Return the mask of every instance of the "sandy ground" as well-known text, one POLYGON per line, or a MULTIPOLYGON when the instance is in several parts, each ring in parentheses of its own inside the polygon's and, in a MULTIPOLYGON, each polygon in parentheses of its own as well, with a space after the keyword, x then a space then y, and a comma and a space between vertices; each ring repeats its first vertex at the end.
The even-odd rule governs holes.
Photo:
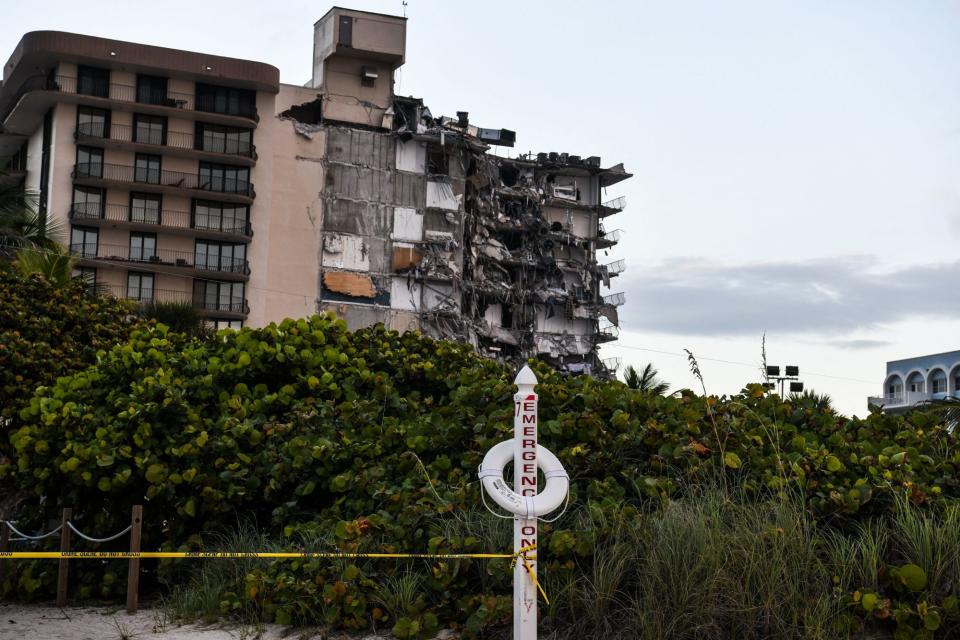
MULTIPOLYGON (((70 607, 63 609, 47 605, 13 605, 0 603, 0 639, 5 640, 243 640, 276 640, 282 638, 289 640, 323 640, 328 637, 308 630, 293 630, 275 625, 265 625, 260 628, 249 626, 227 626, 181 625, 167 620, 161 610, 148 608, 129 616, 123 609, 109 608, 70 607)), ((375 636, 367 636, 372 640, 375 636)))

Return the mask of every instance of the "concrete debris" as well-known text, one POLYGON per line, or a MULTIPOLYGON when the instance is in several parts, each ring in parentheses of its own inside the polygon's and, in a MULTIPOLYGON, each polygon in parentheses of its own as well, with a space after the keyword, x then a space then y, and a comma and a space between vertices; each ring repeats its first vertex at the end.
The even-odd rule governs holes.
MULTIPOLYGON (((614 245, 616 238, 604 233, 600 219, 623 208, 603 207, 603 189, 631 176, 620 165, 603 170, 599 159, 552 152, 507 158, 490 154, 490 145, 512 146, 516 135, 507 129, 483 129, 470 124, 466 111, 453 118, 434 118, 421 99, 395 97, 391 106, 382 111, 381 129, 327 124, 327 147, 322 250, 319 257, 323 274, 319 308, 336 310, 351 325, 378 322, 399 330, 416 327, 427 335, 470 343, 482 354, 515 364, 536 356, 567 372, 611 377, 613 373, 598 356, 597 347, 617 334, 599 329, 601 317, 616 325, 618 298, 605 300, 600 290, 624 269, 620 263, 614 272, 596 262, 596 250, 614 245)), ((299 105, 297 115, 312 115, 306 105, 299 105)))

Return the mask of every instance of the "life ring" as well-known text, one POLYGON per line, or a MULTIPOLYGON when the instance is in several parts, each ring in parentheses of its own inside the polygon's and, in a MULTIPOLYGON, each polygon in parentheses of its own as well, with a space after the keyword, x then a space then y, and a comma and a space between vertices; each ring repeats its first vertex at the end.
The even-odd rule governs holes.
POLYGON ((499 443, 489 450, 485 456, 479 469, 478 475, 484 490, 502 508, 514 514, 528 519, 543 516, 556 510, 566 499, 569 487, 569 477, 557 457, 550 451, 541 445, 537 444, 537 467, 545 473, 546 485, 536 496, 522 496, 511 489, 502 478, 506 465, 514 459, 514 440, 510 439, 499 443))

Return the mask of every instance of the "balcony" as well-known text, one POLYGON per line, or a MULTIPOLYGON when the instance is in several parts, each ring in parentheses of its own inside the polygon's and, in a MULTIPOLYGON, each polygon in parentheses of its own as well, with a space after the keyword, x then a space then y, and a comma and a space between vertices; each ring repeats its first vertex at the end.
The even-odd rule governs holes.
POLYGON ((603 265, 603 268, 606 272, 608 276, 612 277, 620 274, 624 272, 626 268, 626 264, 625 259, 621 259, 616 261, 603 265))
POLYGON ((871 405, 881 407, 885 410, 902 411, 913 407, 925 403, 955 399, 960 400, 960 391, 955 391, 951 393, 945 392, 940 392, 934 393, 905 391, 899 394, 874 397, 868 397, 868 406, 871 405))
POLYGON ((95 205, 73 204, 69 213, 71 219, 88 226, 106 227, 155 232, 167 232, 178 235, 197 236, 238 241, 248 240, 254 235, 250 223, 244 220, 226 219, 221 217, 196 214, 191 216, 191 212, 165 209, 158 211, 118 204, 95 205))
POLYGON ((209 197, 215 193, 215 199, 251 203, 255 197, 255 191, 252 183, 246 180, 215 177, 202 177, 198 174, 127 165, 92 163, 77 163, 72 174, 75 182, 97 186, 127 186, 134 184, 138 190, 152 192, 190 194, 200 197, 209 197))
POLYGON ((169 91, 161 95, 147 90, 138 92, 135 85, 115 83, 102 83, 91 80, 79 82, 76 77, 60 76, 50 79, 38 75, 30 78, 19 87, 12 104, 3 115, 3 127, 5 131, 30 135, 39 125, 45 112, 57 102, 66 101, 110 109, 115 102, 135 104, 138 112, 155 115, 184 117, 185 113, 202 114, 203 121, 236 126, 248 127, 255 126, 259 119, 255 106, 216 98, 197 98, 192 94, 169 91))
POLYGON ((614 357, 601 360, 601 363, 606 370, 612 373, 618 370, 622 363, 622 358, 618 357, 614 357))
POLYGON ((609 305, 618 306, 625 304, 625 293, 621 292, 611 294, 602 296, 602 302, 609 305))
POLYGON ((103 123, 86 122, 79 124, 74 133, 75 140, 82 144, 93 144, 137 151, 155 151, 159 148, 168 151, 170 155, 185 157, 199 157, 217 161, 238 162, 246 166, 252 166, 257 158, 255 145, 247 141, 197 139, 193 133, 174 131, 166 131, 164 136, 154 131, 138 131, 136 127, 131 125, 111 124, 108 131, 103 123))
POLYGON ((104 262, 112 262, 135 263, 153 269, 161 266, 163 273, 190 275, 197 271, 215 273, 218 278, 235 281, 247 280, 250 272, 248 263, 245 259, 224 257, 186 251, 159 249, 151 251, 125 245, 114 245, 99 243, 76 243, 70 245, 70 251, 80 258, 80 265, 104 266, 104 262))
POLYGON ((597 338, 597 343, 603 343, 615 341, 619 338, 619 328, 611 323, 609 323, 604 326, 599 327, 597 338))
POLYGON ((114 297, 136 301, 142 306, 151 302, 188 302, 205 317, 218 316, 233 319, 241 319, 249 313, 249 306, 247 300, 237 297, 223 297, 215 299, 209 299, 198 296, 186 291, 159 289, 153 289, 148 292, 140 291, 138 295, 132 295, 126 286, 107 286, 101 285, 101 288, 114 297))
POLYGON ((621 196, 602 203, 599 209, 599 216, 602 218, 618 213, 624 210, 626 206, 626 200, 625 196, 621 196))
POLYGON ((609 248, 621 241, 623 233, 622 229, 617 229, 609 231, 605 231, 602 225, 599 225, 598 234, 595 243, 597 248, 609 248))

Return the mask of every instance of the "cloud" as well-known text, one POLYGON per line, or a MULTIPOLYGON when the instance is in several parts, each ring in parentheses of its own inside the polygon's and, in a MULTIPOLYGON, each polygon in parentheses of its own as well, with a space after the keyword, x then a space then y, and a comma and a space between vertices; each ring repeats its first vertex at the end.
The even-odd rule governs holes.
POLYGON ((913 317, 955 317, 960 314, 960 298, 954 290, 960 281, 960 262, 908 266, 882 270, 876 258, 865 256, 849 256, 808 261, 726 264, 695 259, 673 259, 651 267, 635 267, 623 283, 627 296, 627 302, 620 315, 628 329, 703 336, 757 335, 764 331, 838 334, 837 346, 860 349, 883 345, 882 341, 842 338, 853 331, 874 330, 887 324, 913 317))
POLYGON ((882 340, 862 339, 851 339, 847 340, 835 340, 829 341, 829 345, 836 347, 845 349, 856 350, 878 348, 890 346, 894 342, 882 340))

